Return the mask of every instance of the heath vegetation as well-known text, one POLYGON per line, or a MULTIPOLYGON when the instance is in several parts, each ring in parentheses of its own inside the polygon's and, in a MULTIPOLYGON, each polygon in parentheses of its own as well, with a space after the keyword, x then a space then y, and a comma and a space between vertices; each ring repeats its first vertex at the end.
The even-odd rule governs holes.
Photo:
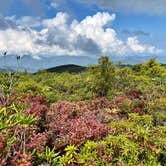
POLYGON ((89 66, 87 71, 84 71, 77 74, 67 73, 52 73, 41 71, 35 74, 21 73, 0 73, 0 165, 3 166, 65 166, 109 166, 113 165, 122 166, 166 166, 166 68, 159 63, 154 58, 142 64, 122 68, 118 65, 113 64, 107 56, 104 56, 99 59, 98 64, 89 66))

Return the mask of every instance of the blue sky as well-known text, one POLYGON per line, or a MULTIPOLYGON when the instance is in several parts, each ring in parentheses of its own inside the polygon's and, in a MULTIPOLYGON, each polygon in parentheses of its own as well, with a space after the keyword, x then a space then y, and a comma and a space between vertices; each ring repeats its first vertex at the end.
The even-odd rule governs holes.
MULTIPOLYGON (((142 62, 142 59, 146 59, 150 57, 157 57, 162 63, 166 63, 165 47, 166 45, 166 2, 163 0, 138 0, 90 0, 92 1, 84 0, 0 0, 0 52, 7 51, 9 55, 13 55, 18 54, 22 56, 29 55, 35 59, 50 58, 55 58, 59 56, 73 56, 77 57, 81 56, 90 57, 90 59, 98 58, 99 55, 105 54, 118 59, 130 58, 136 57, 134 63, 142 62)), ((93 63, 91 60, 89 63, 93 63)))

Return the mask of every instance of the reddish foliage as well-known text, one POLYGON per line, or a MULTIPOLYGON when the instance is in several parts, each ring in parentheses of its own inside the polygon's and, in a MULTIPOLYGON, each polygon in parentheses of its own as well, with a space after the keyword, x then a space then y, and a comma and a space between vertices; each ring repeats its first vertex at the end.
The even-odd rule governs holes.
POLYGON ((138 107, 134 109, 133 112, 138 113, 140 115, 144 115, 146 113, 139 107, 138 107))
POLYGON ((48 110, 47 106, 43 105, 38 105, 40 104, 35 105, 35 103, 31 108, 26 110, 25 113, 25 114, 29 115, 28 114, 34 115, 35 117, 40 119, 41 117, 45 116, 45 114, 48 110))
POLYGON ((20 100, 21 103, 25 103, 28 104, 29 103, 30 104, 32 100, 32 98, 30 94, 28 93, 25 94, 24 93, 20 100))
POLYGON ((104 108, 108 108, 110 106, 110 102, 107 98, 103 97, 102 98, 98 98, 98 99, 92 101, 89 106, 88 108, 93 111, 94 110, 103 109, 104 108))
POLYGON ((78 166, 76 164, 72 163, 70 164, 66 165, 68 166, 78 166))
POLYGON ((135 89, 131 89, 129 92, 129 94, 131 97, 131 99, 135 99, 140 98, 140 96, 143 94, 141 92, 135 89))
POLYGON ((42 152, 41 153, 45 151, 45 147, 47 143, 49 138, 48 134, 44 132, 45 133, 40 133, 35 136, 32 138, 30 140, 28 145, 29 149, 34 149, 35 148, 38 152, 42 152))
POLYGON ((149 148, 153 151, 157 153, 160 151, 158 146, 157 146, 153 143, 152 142, 149 146, 149 148))
POLYGON ((120 96, 116 98, 116 103, 118 104, 122 104, 126 99, 126 97, 124 96, 120 96))
POLYGON ((99 145, 97 148, 97 152, 100 159, 102 158, 105 153, 105 151, 106 147, 103 145, 99 145))
POLYGON ((24 103, 26 100, 27 104, 31 107, 23 112, 28 115, 29 114, 34 115, 37 119, 41 120, 45 120, 46 112, 48 111, 47 102, 46 98, 42 97, 43 96, 38 96, 34 98, 30 98, 29 96, 26 96, 25 101, 24 99, 24 103))
MULTIPOLYGON (((24 148, 28 151, 32 151, 34 149, 41 153, 45 152, 45 147, 48 146, 52 147, 53 146, 57 149, 62 149, 63 152, 65 146, 70 144, 74 144, 80 146, 89 139, 92 140, 97 140, 101 138, 106 135, 109 131, 107 126, 104 122, 103 117, 107 116, 108 119, 107 112, 103 110, 106 108, 116 108, 117 106, 112 104, 105 98, 100 98, 88 104, 84 102, 80 102, 76 103, 72 102, 60 102, 52 104, 49 109, 46 99, 40 96, 33 98, 28 94, 23 96, 19 101, 17 97, 16 102, 17 102, 27 105, 28 109, 24 110, 23 113, 30 114, 34 116, 38 119, 38 123, 26 127, 19 125, 10 129, 9 134, 12 136, 14 133, 16 136, 18 141, 11 147, 11 154, 12 158, 11 164, 12 166, 19 165, 24 165, 29 166, 31 158, 28 154, 24 154, 24 148), (26 139, 23 140, 24 135, 26 139), (16 154, 15 152, 20 152, 16 154)), ((5 146, 5 142, 0 139, 0 152, 2 152, 5 146)))
POLYGON ((53 143, 57 145, 55 146, 58 148, 67 144, 71 144, 80 145, 86 141, 87 139, 91 139, 93 140, 98 139, 105 135, 108 131, 106 124, 101 123, 99 118, 100 116, 100 111, 96 110, 92 111, 88 110, 85 104, 84 103, 80 103, 76 104, 77 103, 64 102, 60 102, 58 103, 53 105, 51 110, 47 113, 47 121, 49 130, 53 132, 54 133, 54 137, 57 138, 53 143))
POLYGON ((102 145, 99 145, 97 148, 98 157, 106 163, 109 163, 110 162, 112 158, 111 155, 107 155, 105 154, 106 146, 102 145))
POLYGON ((11 161, 11 166, 32 166, 31 161, 31 156, 27 154, 23 153, 24 154, 16 153, 16 155, 11 161))
POLYGON ((37 130, 39 130, 37 126, 36 125, 32 125, 27 127, 23 126, 17 126, 11 129, 10 132, 11 137, 14 133, 15 134, 18 140, 14 145, 13 148, 16 152, 17 151, 23 150, 24 145, 24 141, 25 141, 25 147, 28 144, 29 140, 33 137, 40 131, 37 130), (26 139, 24 140, 23 140, 23 136, 24 134, 26 139))
POLYGON ((26 93, 28 94, 24 94, 21 98, 21 100, 20 98, 21 103, 29 104, 27 105, 41 104, 47 105, 48 103, 47 104, 47 99, 45 97, 41 96, 37 96, 34 98, 32 98, 30 94, 26 93))
POLYGON ((9 102, 9 97, 6 95, 1 95, 0 98, 0 107, 1 107, 5 106, 10 105, 9 102))
POLYGON ((6 159, 1 159, 0 157, 0 166, 6 166, 7 164, 6 159))
POLYGON ((6 146, 6 142, 1 136, 0 138, 0 153, 2 153, 6 146))
POLYGON ((105 135, 108 131, 108 129, 106 125, 105 124, 101 124, 99 120, 94 119, 90 118, 78 118, 80 119, 75 119, 70 122, 69 121, 69 126, 63 130, 61 130, 60 135, 67 135, 69 145, 70 144, 80 145, 83 144, 87 139, 91 139, 93 140, 98 139, 105 135))
POLYGON ((0 94, 0 107, 7 106, 9 106, 13 104, 13 102, 14 104, 17 99, 17 94, 16 93, 12 93, 10 94, 6 94, 8 95, 2 94, 0 94))
POLYGON ((41 96, 36 96, 36 97, 32 99, 32 103, 40 104, 44 104, 47 105, 47 99, 45 97, 41 96))

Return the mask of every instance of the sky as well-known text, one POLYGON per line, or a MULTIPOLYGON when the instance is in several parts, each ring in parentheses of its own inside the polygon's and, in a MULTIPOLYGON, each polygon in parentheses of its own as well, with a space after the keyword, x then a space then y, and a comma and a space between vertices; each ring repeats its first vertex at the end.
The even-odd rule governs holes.
POLYGON ((82 58, 78 57, 84 57, 90 60, 86 63, 94 63, 99 56, 104 55, 108 55, 114 59, 123 60, 125 59, 125 63, 138 63, 148 58, 155 57, 162 63, 166 63, 166 14, 166 1, 164 0, 117 0, 0 0, 0 55, 1 57, 6 50, 8 52, 8 56, 19 55, 22 57, 27 56, 32 59, 42 61, 43 58, 46 64, 46 59, 55 59, 63 56, 64 64, 69 62, 65 61, 65 57, 73 59, 73 57, 77 58, 77 64, 81 64, 82 58))

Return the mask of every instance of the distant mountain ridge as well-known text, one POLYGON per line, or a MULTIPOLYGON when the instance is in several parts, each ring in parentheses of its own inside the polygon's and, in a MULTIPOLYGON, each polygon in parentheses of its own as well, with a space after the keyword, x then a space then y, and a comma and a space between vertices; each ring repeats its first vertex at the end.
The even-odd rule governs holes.
POLYGON ((12 69, 8 69, 0 68, 0 72, 8 72, 6 71, 14 72, 14 70, 12 69))
MULTIPOLYGON (((41 57, 41 59, 35 59, 31 56, 27 55, 24 55, 20 60, 19 65, 19 69, 22 69, 23 72, 25 70, 31 73, 37 72, 39 70, 43 70, 51 68, 58 66, 64 65, 73 64, 80 66, 88 66, 88 64, 96 64, 97 62, 97 58, 94 56, 90 57, 84 56, 64 56, 46 57, 41 57)), ((6 58, 7 66, 9 66, 13 69, 14 69, 18 66, 17 65, 16 57, 11 55, 12 56, 8 55, 6 58)), ((0 68, 3 68, 4 64, 3 61, 3 57, 0 56, 0 68)))
POLYGON ((6 70, 1 68, 0 67, 0 71, 3 72, 6 70))
MULTIPOLYGON (((38 70, 42 70, 51 68, 57 66, 72 64, 74 64, 80 66, 87 66, 90 64, 97 64, 99 56, 92 56, 94 55, 88 56, 46 56, 39 58, 41 59, 36 59, 29 55, 26 55, 22 56, 19 62, 19 71, 27 71, 31 73, 37 72, 38 70)), ((153 57, 151 56, 112 56, 114 55, 110 56, 110 60, 115 64, 119 62, 120 61, 124 64, 128 64, 132 65, 145 62, 146 61, 151 58, 153 57)), ((16 70, 17 66, 17 60, 15 56, 13 55, 8 55, 6 58, 6 65, 11 68, 11 69, 16 70)), ((165 64, 166 64, 166 58, 163 56, 157 58, 157 61, 162 63, 165 64)), ((4 67, 4 57, 2 56, 0 56, 0 68, 3 69, 4 67)))
MULTIPOLYGON (((39 70, 44 70, 52 72, 58 71, 56 72, 65 72, 63 71, 71 72, 75 72, 77 68, 78 72, 79 72, 85 69, 88 65, 89 64, 97 64, 98 62, 98 57, 92 56, 91 57, 85 56, 68 56, 48 57, 43 57, 40 59, 35 59, 32 57, 28 55, 24 55, 21 59, 19 63, 19 67, 18 71, 26 71, 30 73, 34 73, 38 71, 39 70)), ((122 63, 121 67, 131 66, 135 64, 139 64, 144 62, 151 58, 151 57, 131 57, 129 58, 120 56, 122 57, 120 57, 110 56, 111 61, 115 64, 117 64, 120 60, 123 64, 122 63)), ((8 68, 10 68, 10 71, 15 71, 17 68, 17 64, 16 57, 11 55, 6 56, 6 60, 8 68)), ((1 55, 0 58, 0 72, 5 72, 3 57, 1 55)), ((166 66, 166 62, 164 58, 162 57, 160 57, 160 61, 158 62, 162 62, 161 66, 166 66)))
POLYGON ((67 65, 63 65, 50 68, 45 70, 45 71, 49 72, 53 72, 62 73, 62 72, 77 73, 82 72, 87 70, 87 67, 83 66, 81 66, 73 64, 69 64, 67 65))

